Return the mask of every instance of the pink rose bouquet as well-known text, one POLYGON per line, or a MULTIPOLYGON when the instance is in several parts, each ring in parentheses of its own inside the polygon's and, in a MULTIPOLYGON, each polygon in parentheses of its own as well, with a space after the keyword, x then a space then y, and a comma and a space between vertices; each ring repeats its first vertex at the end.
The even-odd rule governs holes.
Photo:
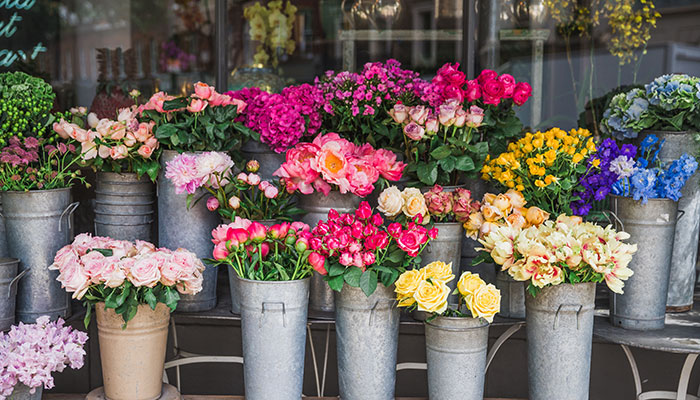
POLYGON ((232 170, 234 163, 227 154, 219 152, 206 152, 198 154, 182 153, 166 164, 166 171, 165 176, 175 185, 176 193, 187 192, 187 206, 191 206, 193 202, 202 201, 203 197, 207 197, 206 203, 208 210, 218 212, 222 218, 230 220, 237 216, 254 220, 262 220, 271 219, 289 221, 295 215, 302 213, 300 209, 296 208, 291 201, 291 193, 285 190, 284 182, 263 180, 256 173, 260 167, 259 163, 253 159, 246 164, 246 170, 233 177, 232 170), (206 189, 205 193, 195 200, 195 192, 201 188, 206 189))
POLYGON ((90 165, 96 170, 108 172, 133 172, 140 176, 147 174, 154 182, 157 177, 160 165, 158 161, 160 150, 160 145, 153 132, 154 122, 141 122, 135 105, 130 108, 121 108, 115 120, 104 118, 99 120, 94 112, 87 114, 84 120, 79 115, 75 115, 70 122, 63 119, 53 124, 53 129, 61 138, 75 140, 80 146, 80 158, 83 165, 90 165))
POLYGON ((320 221, 312 231, 310 245, 312 252, 309 258, 315 270, 325 276, 326 281, 333 290, 340 291, 345 283, 354 287, 360 287, 368 297, 374 292, 379 281, 387 287, 392 285, 403 271, 420 263, 420 254, 430 240, 437 236, 437 229, 428 229, 420 225, 422 218, 419 214, 412 221, 405 223, 394 222, 385 227, 383 216, 374 213, 368 202, 362 202, 354 213, 340 214, 334 210, 329 211, 327 221, 320 221))
POLYGON ((420 78, 417 72, 403 69, 398 61, 391 59, 383 63, 367 63, 360 73, 327 71, 322 77, 316 78, 315 85, 322 90, 324 100, 322 117, 325 131, 335 131, 356 144, 369 143, 377 147, 398 150, 403 149, 404 143, 401 132, 387 123, 388 113, 395 104, 414 105, 421 103, 419 97, 427 83, 420 78))
POLYGON ((139 304, 147 304, 154 310, 158 302, 164 303, 174 312, 181 294, 195 294, 202 290, 202 272, 205 267, 194 253, 181 248, 174 251, 163 248, 156 248, 153 244, 137 240, 135 243, 81 233, 68 245, 58 251, 49 269, 59 271, 58 280, 67 291, 73 293, 72 297, 79 300, 83 299, 86 307, 85 326, 88 326, 93 306, 100 302, 104 302, 106 308, 112 308, 123 317, 125 324, 135 316, 139 304))
POLYGON ((155 93, 146 103, 138 108, 140 115, 153 122, 155 127, 155 136, 166 149, 188 152, 212 150, 213 151, 229 151, 239 146, 244 139, 257 136, 248 128, 235 120, 247 107, 245 102, 217 92, 214 87, 198 81, 194 86, 194 93, 188 96, 178 97, 171 96, 161 92, 155 93))
POLYGON ((496 264, 501 265, 503 270, 516 280, 529 282, 527 291, 535 297, 540 289, 547 286, 568 283, 574 284, 582 282, 605 282, 611 291, 622 294, 625 281, 633 274, 628 265, 637 249, 637 245, 624 243, 630 236, 626 232, 616 231, 610 226, 605 228, 589 222, 583 222, 581 218, 576 216, 566 216, 562 214, 554 221, 548 221, 522 230, 506 225, 499 226, 490 231, 480 242, 484 246, 481 250, 487 253, 496 264))
POLYGON ((401 177, 406 164, 397 161, 395 153, 382 149, 376 150, 369 144, 358 146, 345 139, 341 138, 337 133, 330 133, 317 136, 312 143, 301 143, 286 152, 286 160, 274 174, 281 178, 287 191, 292 193, 298 190, 305 195, 318 191, 328 195, 332 188, 336 188, 342 193, 352 193, 361 197, 368 196, 374 189, 374 184, 381 178, 391 181, 398 181, 401 177))
POLYGON ((286 281, 303 279, 309 276, 316 266, 318 261, 311 251, 309 243, 311 236, 309 225, 299 222, 289 223, 285 222, 266 227, 260 223, 237 217, 231 223, 222 225, 212 231, 212 241, 215 246, 213 253, 213 259, 218 264, 231 266, 241 278, 253 280, 272 281, 286 281))
POLYGON ((0 333, 0 400, 12 399, 15 386, 22 384, 30 388, 30 393, 35 393, 36 389, 40 387, 51 390, 54 386, 53 372, 61 372, 67 367, 74 369, 80 369, 84 364, 84 357, 86 353, 83 347, 88 339, 87 334, 64 325, 62 318, 52 323, 48 316, 40 316, 34 324, 28 324, 20 323, 16 326, 12 326, 8 333, 0 333))
POLYGON ((469 218, 470 214, 478 210, 480 206, 479 202, 472 200, 471 191, 463 188, 457 188, 451 192, 447 192, 439 185, 435 185, 428 192, 422 193, 418 188, 406 188, 402 191, 394 186, 387 187, 379 196, 377 209, 386 216, 393 219, 401 218, 411 220, 420 214, 423 225, 432 222, 466 222, 469 218))

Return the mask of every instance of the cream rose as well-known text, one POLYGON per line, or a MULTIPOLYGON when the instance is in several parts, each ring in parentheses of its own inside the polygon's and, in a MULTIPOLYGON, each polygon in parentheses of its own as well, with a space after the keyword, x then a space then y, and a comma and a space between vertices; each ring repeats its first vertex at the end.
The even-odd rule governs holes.
POLYGON ((404 203, 402 210, 407 217, 412 218, 419 214, 423 215, 423 224, 429 223, 430 217, 423 194, 416 188, 406 188, 401 192, 404 203))
POLYGON ((422 280, 413 296, 418 306, 418 310, 433 313, 441 314, 446 310, 448 305, 447 302, 450 292, 449 287, 444 283, 434 281, 430 282, 426 280, 422 280))
POLYGON ((485 319, 489 322, 493 322, 494 315, 500 311, 500 304, 501 298, 500 291, 492 283, 487 285, 480 285, 474 293, 469 302, 469 307, 474 318, 480 317, 485 319))
POLYGON ((399 214, 402 210, 404 203, 401 191, 395 186, 391 186, 380 193, 378 200, 378 205, 377 209, 381 212, 388 217, 393 217, 399 214))

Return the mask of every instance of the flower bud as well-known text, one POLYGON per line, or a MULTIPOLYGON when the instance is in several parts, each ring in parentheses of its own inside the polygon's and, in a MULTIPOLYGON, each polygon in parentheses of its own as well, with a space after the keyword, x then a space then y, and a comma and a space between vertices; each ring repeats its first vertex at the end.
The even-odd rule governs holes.
POLYGON ((260 168, 260 165, 258 161, 256 160, 251 160, 247 162, 246 166, 246 170, 249 172, 253 173, 257 172, 260 168))

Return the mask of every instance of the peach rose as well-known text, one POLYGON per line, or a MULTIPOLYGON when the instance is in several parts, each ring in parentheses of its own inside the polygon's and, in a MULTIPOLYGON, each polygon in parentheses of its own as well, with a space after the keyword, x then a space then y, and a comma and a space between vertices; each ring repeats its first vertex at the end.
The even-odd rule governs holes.
POLYGON ((424 197, 420 190, 416 188, 406 188, 401 192, 404 203, 402 211, 407 217, 412 218, 419 214, 423 215, 423 224, 429 223, 430 217, 424 197))
POLYGON ((530 207, 525 215, 525 218, 530 225, 536 226, 541 224, 549 218, 550 214, 541 209, 537 207, 530 207))
POLYGON ((150 158, 152 154, 153 150, 152 148, 146 145, 142 145, 138 150, 138 154, 142 156, 144 158, 150 158))
POLYGON ((514 208, 521 208, 525 206, 526 202, 526 201, 523 195, 519 192, 513 189, 509 189, 505 194, 509 199, 514 208))

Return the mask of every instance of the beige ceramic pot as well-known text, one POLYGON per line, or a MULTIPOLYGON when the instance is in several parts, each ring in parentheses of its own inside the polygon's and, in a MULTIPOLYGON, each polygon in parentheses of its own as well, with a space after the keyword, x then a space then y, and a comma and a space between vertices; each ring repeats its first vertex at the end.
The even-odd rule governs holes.
POLYGON ((98 331, 105 396, 111 400, 154 400, 159 398, 161 394, 170 312, 166 304, 158 303, 156 309, 152 310, 148 305, 139 305, 137 315, 122 330, 123 318, 112 309, 104 310, 104 303, 97 303, 96 310, 98 331))

